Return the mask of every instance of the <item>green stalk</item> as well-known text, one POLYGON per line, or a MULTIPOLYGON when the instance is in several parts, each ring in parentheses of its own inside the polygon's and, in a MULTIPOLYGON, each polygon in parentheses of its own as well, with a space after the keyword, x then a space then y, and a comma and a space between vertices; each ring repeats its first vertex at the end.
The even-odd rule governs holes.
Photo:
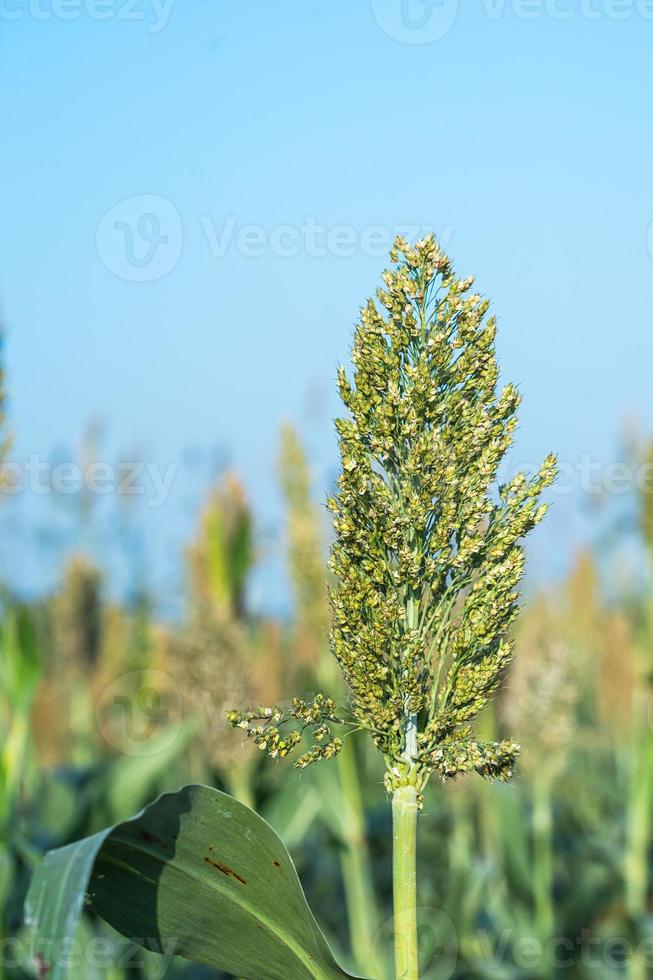
MULTIPOLYGON (((393 823, 393 886, 394 920, 395 970, 396 980, 418 980, 419 974, 417 927, 416 845, 417 841, 417 818, 419 810, 418 792, 415 786, 410 784, 398 786, 394 792, 392 801, 393 823)), ((408 712, 405 723, 405 744, 403 754, 408 774, 410 774, 417 754, 417 715, 408 712)), ((408 621, 411 622, 414 611, 409 602, 408 621)))
POLYGON ((377 972, 377 954, 374 940, 377 917, 364 817, 364 809, 360 788, 360 780, 353 741, 347 738, 337 759, 342 795, 342 804, 346 809, 346 817, 343 821, 344 847, 340 855, 348 917, 351 947, 358 968, 365 971, 377 972))
POLYGON ((416 852, 418 793, 414 786, 402 786, 394 791, 392 802, 393 820, 393 882, 394 916, 395 970, 396 980, 419 980, 417 929, 416 852))
POLYGON ((252 771, 252 766, 246 762, 241 766, 236 765, 231 767, 225 775, 225 780, 229 792, 235 799, 254 810, 256 805, 253 786, 252 771))
POLYGON ((648 870, 646 857, 649 846, 649 814, 651 803, 651 777, 650 768, 652 761, 649 733, 639 733, 645 743, 633 749, 631 760, 632 769, 626 858, 625 860, 626 898, 628 913, 637 920, 646 914, 648 885, 648 870))
POLYGON ((540 777, 535 779, 533 787, 533 816, 532 820, 533 836, 533 881, 536 921, 541 942, 545 944, 553 937, 555 921, 553 901, 554 868, 553 855, 553 818, 551 802, 550 783, 548 777, 540 777))
MULTIPOLYGON (((625 894, 627 911, 636 925, 638 940, 642 925, 648 913, 648 892, 650 887, 648 858, 651 836, 650 825, 653 796, 653 739, 646 719, 649 694, 648 687, 644 680, 646 665, 643 645, 638 650, 639 670, 637 687, 634 698, 634 720, 630 756, 630 782, 626 850, 624 862, 625 894)), ((639 955, 631 958, 629 966, 631 980, 644 980, 648 975, 646 964, 639 955)))
MULTIPOLYGON (((342 819, 340 825, 343 846, 340 852, 340 861, 346 902, 350 945, 357 968, 363 972, 379 973, 379 955, 375 940, 380 920, 375 893, 365 820, 365 809, 361 791, 362 779, 353 738, 345 738, 342 749, 336 758, 341 794, 342 819)), ((321 685, 334 688, 338 682, 333 662, 325 656, 321 661, 319 675, 321 685)))

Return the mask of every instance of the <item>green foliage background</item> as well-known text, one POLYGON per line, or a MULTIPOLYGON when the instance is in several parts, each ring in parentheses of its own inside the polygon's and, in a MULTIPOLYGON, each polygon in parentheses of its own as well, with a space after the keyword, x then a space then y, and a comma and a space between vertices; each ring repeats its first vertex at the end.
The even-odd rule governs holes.
MULTIPOLYGON (((271 764, 226 723, 225 711, 234 704, 280 702, 296 691, 310 694, 326 686, 344 698, 325 640, 329 616, 324 568, 328 523, 325 510, 312 499, 310 473, 297 434, 286 427, 280 444, 280 482, 286 501, 286 555, 296 603, 290 621, 254 617, 247 611, 247 583, 258 556, 256 515, 251 513, 246 490, 233 474, 224 475, 209 497, 188 550, 188 597, 182 623, 158 622, 149 600, 121 606, 106 599, 104 575, 85 554, 75 555, 62 570, 60 588, 46 601, 27 605, 13 598, 6 569, 0 630, 0 923, 3 939, 1 977, 35 976, 24 959, 22 905, 31 870, 41 854, 131 815, 157 794, 193 780, 216 785, 257 809, 276 829, 293 855, 312 909, 343 964, 367 976, 391 977, 391 830, 381 762, 366 738, 349 737, 339 758, 301 774, 289 766, 271 764)), ((653 801, 653 710, 651 698, 653 627, 651 584, 653 499, 634 491, 628 508, 637 539, 637 575, 618 576, 619 523, 610 546, 576 556, 569 578, 529 597, 516 631, 516 655, 505 691, 481 717, 483 736, 517 735, 524 748, 516 780, 508 786, 472 779, 428 786, 420 828, 419 865, 421 974, 426 978, 646 978, 653 962, 653 918, 651 910, 651 821, 653 801)), ((211 977, 216 972, 134 949, 89 915, 71 957, 71 976, 88 978, 211 977)))

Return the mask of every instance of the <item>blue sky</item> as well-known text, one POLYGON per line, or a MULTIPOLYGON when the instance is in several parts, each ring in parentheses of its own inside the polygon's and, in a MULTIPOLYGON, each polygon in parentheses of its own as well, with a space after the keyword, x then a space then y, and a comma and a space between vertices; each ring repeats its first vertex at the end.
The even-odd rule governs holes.
MULTIPOLYGON (((259 516, 263 554, 273 567, 280 511, 274 470, 280 422, 294 420, 310 448, 319 495, 338 466, 330 419, 338 408, 332 381, 338 361, 346 361, 357 308, 377 284, 385 244, 396 231, 436 230, 465 274, 474 274, 499 316, 498 346, 503 370, 525 393, 514 463, 536 461, 553 448, 572 469, 584 457, 604 466, 617 461, 624 419, 636 419, 643 433, 653 428, 651 393, 653 269, 652 106, 653 3, 648 0, 483 0, 474 4, 443 0, 328 0, 253 0, 0 0, 0 75, 2 91, 0 286, 15 459, 70 460, 91 418, 104 421, 106 458, 141 459, 176 476, 162 506, 141 508, 137 522, 149 581, 163 591, 180 585, 179 554, 215 466, 226 459, 244 476, 259 516)), ((38 564, 33 537, 59 506, 46 495, 25 491, 6 505, 3 559, 25 589, 56 573, 38 564)), ((538 531, 533 550, 534 567, 560 568, 585 535, 582 492, 558 493, 548 530, 538 531)), ((276 576, 261 574, 254 601, 273 607, 284 600, 276 576)), ((114 516, 103 503, 106 538, 112 540, 114 516)))

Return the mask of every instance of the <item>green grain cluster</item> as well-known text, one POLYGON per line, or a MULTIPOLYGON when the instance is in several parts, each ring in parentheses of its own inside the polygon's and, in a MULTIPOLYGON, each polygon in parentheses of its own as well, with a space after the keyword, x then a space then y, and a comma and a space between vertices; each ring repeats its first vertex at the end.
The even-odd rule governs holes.
MULTIPOLYGON (((498 390, 499 369, 495 351, 496 320, 488 315, 489 302, 472 292, 473 279, 458 279, 449 260, 432 236, 412 246, 398 238, 391 255, 394 266, 383 275, 384 285, 363 309, 354 335, 352 379, 341 368, 337 381, 347 415, 336 420, 342 468, 336 495, 328 501, 336 531, 329 564, 337 582, 332 589, 331 647, 348 685, 354 725, 368 730, 387 761, 387 790, 410 784, 421 791, 432 771, 447 779, 470 770, 501 779, 510 777, 518 749, 514 742, 484 743, 475 738, 469 723, 494 694, 513 651, 507 633, 516 613, 525 555, 519 542, 546 514, 540 494, 555 479, 556 459, 548 457, 535 477, 519 474, 505 485, 498 485, 498 467, 512 443, 520 397, 513 384, 498 390)), ((235 713, 231 722, 242 725, 246 717, 235 713)))

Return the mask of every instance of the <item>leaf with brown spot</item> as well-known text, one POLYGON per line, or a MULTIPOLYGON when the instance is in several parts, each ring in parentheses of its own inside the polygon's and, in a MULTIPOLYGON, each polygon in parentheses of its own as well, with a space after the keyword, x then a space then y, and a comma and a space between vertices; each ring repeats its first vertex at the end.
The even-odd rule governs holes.
MULTIPOLYGON (((34 874, 26 905, 35 968, 54 947, 65 949, 66 941, 74 938, 88 892, 90 909, 131 940, 149 936, 148 949, 170 952, 248 980, 340 980, 351 977, 336 962, 309 908, 290 857, 273 829, 252 810, 228 796, 203 786, 190 786, 172 794, 166 794, 134 818, 68 847, 49 853, 34 874), (170 841, 164 849, 150 845, 170 841), (261 873, 272 865, 277 869, 274 873, 261 873), (200 858, 213 851, 217 857, 200 858)), ((65 964, 55 959, 46 980, 65 980, 65 964)))
POLYGON ((244 885, 248 883, 240 876, 232 869, 225 865, 205 857, 205 862, 209 864, 228 877, 232 877, 244 885))

